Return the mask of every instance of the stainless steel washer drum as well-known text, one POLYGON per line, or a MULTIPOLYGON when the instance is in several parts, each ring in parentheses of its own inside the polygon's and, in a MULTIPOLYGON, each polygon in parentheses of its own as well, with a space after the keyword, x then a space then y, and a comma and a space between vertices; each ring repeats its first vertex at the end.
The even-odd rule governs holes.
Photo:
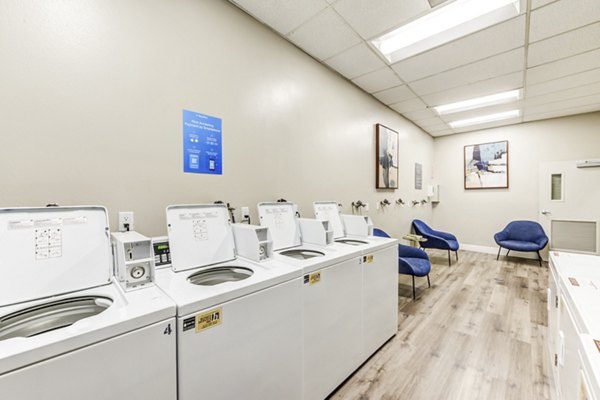
POLYGON ((301 249, 291 249, 293 250, 289 250, 283 251, 279 254, 293 258, 305 260, 317 257, 321 257, 325 255, 324 253, 317 251, 313 250, 301 249))
POLYGON ((21 310, 0 317, 0 341, 11 338, 20 337, 31 337, 51 331, 69 326, 80 320, 100 314, 111 306, 113 302, 112 299, 101 296, 82 296, 62 299, 25 308, 21 310))
POLYGON ((200 271, 189 276, 188 281, 192 284, 204 286, 212 286, 227 282, 233 282, 246 279, 253 275, 253 270, 249 268, 234 266, 223 266, 221 267, 215 267, 200 271))

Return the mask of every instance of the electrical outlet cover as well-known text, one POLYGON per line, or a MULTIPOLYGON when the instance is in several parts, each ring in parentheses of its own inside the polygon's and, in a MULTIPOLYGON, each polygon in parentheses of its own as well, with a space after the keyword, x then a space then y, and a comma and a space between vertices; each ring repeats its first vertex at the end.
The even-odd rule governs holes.
POLYGON ((129 231, 133 231, 134 229, 134 213, 130 211, 131 212, 119 212, 118 217, 118 230, 122 232, 129 231), (128 229, 127 230, 126 225, 128 225, 128 229))

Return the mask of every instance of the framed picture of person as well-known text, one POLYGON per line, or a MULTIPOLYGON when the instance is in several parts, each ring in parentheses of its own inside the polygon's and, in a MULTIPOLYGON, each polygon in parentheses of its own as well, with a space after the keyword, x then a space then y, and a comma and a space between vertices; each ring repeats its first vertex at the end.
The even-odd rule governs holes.
POLYGON ((398 132, 395 131, 381 124, 376 124, 376 189, 398 189, 398 132))

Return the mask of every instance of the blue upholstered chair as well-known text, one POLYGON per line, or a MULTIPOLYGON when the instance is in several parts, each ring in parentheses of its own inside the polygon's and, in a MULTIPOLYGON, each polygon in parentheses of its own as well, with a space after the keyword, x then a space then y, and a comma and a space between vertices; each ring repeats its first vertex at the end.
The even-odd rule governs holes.
POLYGON ((499 246, 497 261, 502 247, 508 249, 506 256, 508 256, 510 250, 525 252, 536 252, 538 256, 538 260, 540 265, 542 260, 539 251, 547 245, 548 239, 541 225, 534 221, 519 220, 510 222, 503 230, 494 235, 494 240, 499 246))
MULTIPOLYGON (((398 249, 399 253, 398 268, 400 274, 412 275, 413 299, 416 299, 415 284, 415 276, 420 277, 427 276, 428 286, 431 287, 429 275, 431 268, 431 266, 428 255, 423 250, 409 246, 399 244, 398 249)), ((390 237, 387 233, 380 229, 374 228, 373 236, 390 237)))
POLYGON ((451 264, 450 251, 454 251, 458 262, 458 255, 459 243, 457 238, 453 234, 434 230, 421 220, 416 219, 411 223, 416 234, 423 236, 428 241, 420 242, 421 248, 432 248, 446 250, 448 251, 448 259, 449 267, 451 264))

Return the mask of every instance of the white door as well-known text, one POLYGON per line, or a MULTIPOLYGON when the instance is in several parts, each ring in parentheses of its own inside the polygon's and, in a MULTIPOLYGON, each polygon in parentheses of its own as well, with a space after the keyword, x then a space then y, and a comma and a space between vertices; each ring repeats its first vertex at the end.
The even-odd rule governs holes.
POLYGON ((594 168, 577 168, 578 161, 562 161, 558 162, 545 162, 540 164, 539 187, 539 221, 550 240, 550 249, 576 252, 597 254, 600 248, 598 231, 600 223, 600 167, 594 168))

